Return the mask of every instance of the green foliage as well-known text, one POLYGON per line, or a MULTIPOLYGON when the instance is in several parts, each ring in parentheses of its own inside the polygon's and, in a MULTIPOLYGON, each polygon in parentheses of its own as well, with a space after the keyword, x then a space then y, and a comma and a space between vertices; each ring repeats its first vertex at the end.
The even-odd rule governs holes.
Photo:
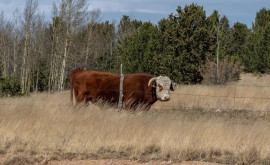
MULTIPOLYGON (((210 47, 209 45, 209 51, 207 55, 207 58, 212 60, 216 59, 217 40, 218 31, 220 27, 219 22, 219 17, 218 11, 215 10, 207 19, 207 26, 209 38, 210 47)), ((219 35, 219 39, 220 37, 222 35, 219 35)))
POLYGON ((178 82, 183 83, 197 83, 202 81, 200 70, 204 65, 207 59, 216 62, 217 58, 217 51, 219 52, 219 61, 225 58, 234 63, 239 63, 244 67, 244 71, 249 72, 255 72, 268 73, 270 64, 270 14, 269 10, 263 9, 257 13, 256 20, 252 31, 244 24, 237 22, 230 28, 228 19, 225 15, 220 18, 218 11, 214 11, 209 17, 206 17, 205 12, 202 7, 195 4, 187 5, 183 9, 179 6, 175 15, 171 14, 167 19, 161 19, 157 27, 149 22, 142 23, 136 20, 132 21, 127 15, 123 17, 118 27, 118 38, 117 55, 118 59, 116 64, 115 71, 119 72, 120 63, 123 63, 125 73, 145 72, 157 75, 166 75, 178 82), (219 50, 217 50, 217 45, 219 41, 219 50))
POLYGON ((264 73, 270 73, 270 21, 266 26, 262 33, 262 37, 260 41, 260 48, 258 52, 259 52, 259 58, 261 61, 259 69, 259 72, 264 73))
POLYGON ((246 55, 245 53, 247 48, 246 49, 246 44, 248 33, 249 35, 249 31, 247 27, 247 26, 241 23, 238 22, 234 24, 232 28, 232 42, 230 42, 229 48, 227 48, 229 54, 233 60, 237 60, 241 62, 242 64, 242 60, 243 62, 246 55))
POLYGON ((216 10, 207 18, 208 26, 208 31, 210 38, 211 44, 209 53, 206 57, 212 61, 216 61, 216 52, 213 51, 217 48, 217 41, 215 44, 215 40, 218 36, 220 48, 218 49, 219 55, 219 59, 227 58, 233 61, 238 61, 242 65, 245 72, 252 72, 269 73, 269 67, 270 63, 269 61, 270 57, 269 52, 269 31, 268 27, 270 23, 270 11, 263 8, 256 14, 255 24, 253 24, 253 29, 252 31, 244 24, 238 22, 233 25, 234 26, 230 28, 228 19, 224 15, 219 21, 219 16, 216 10))
POLYGON ((270 19, 270 10, 265 10, 267 9, 263 8, 256 15, 255 22, 252 29, 253 29, 250 33, 248 37, 246 45, 247 45, 247 51, 246 55, 244 59, 244 71, 248 72, 252 72, 269 73, 270 71, 270 19))
MULTIPOLYGON (((116 68, 117 72, 121 62, 124 66, 124 73, 128 73, 143 72, 158 75, 166 75, 178 82, 183 83, 197 83, 202 81, 199 69, 204 65, 206 58, 215 59, 216 55, 216 44, 217 30, 219 22, 219 15, 216 10, 208 19, 202 7, 195 4, 192 4, 182 9, 179 5, 176 15, 171 14, 167 19, 163 19, 155 26, 149 22, 141 23, 141 24, 136 21, 131 21, 128 17, 124 17, 120 22, 118 36, 119 36, 117 52, 119 59, 116 68)), ((226 36, 225 32, 228 32, 228 23, 225 16, 223 23, 222 30, 224 31, 223 36, 226 36)), ((226 39, 223 39, 226 43, 226 39)))
POLYGON ((21 95, 21 88, 19 79, 16 77, 7 77, 5 78, 1 78, 0 81, 0 96, 14 96, 21 95))
POLYGON ((211 45, 211 41, 208 33, 206 17, 205 10, 204 12, 203 7, 193 4, 191 4, 183 9, 179 6, 177 10, 177 15, 169 15, 168 21, 162 22, 164 27, 163 38, 163 43, 165 46, 163 52, 163 56, 168 60, 167 66, 169 69, 167 73, 170 77, 178 82, 187 83, 194 83, 201 82, 202 78, 199 72, 199 67, 205 63, 206 55, 209 51, 211 45))
POLYGON ((267 25, 270 21, 270 10, 268 10, 264 8, 263 8, 258 12, 257 12, 255 20, 255 24, 253 24, 253 30, 257 32, 262 31, 264 30, 266 26, 269 26, 267 25))
POLYGON ((225 16, 223 16, 220 20, 219 29, 220 27, 220 32, 219 36, 220 40, 220 51, 219 49, 220 57, 221 59, 227 57, 229 53, 229 49, 231 45, 232 41, 232 30, 229 25, 229 21, 227 17, 225 16))
POLYGON ((126 37, 123 43, 119 49, 120 62, 119 60, 119 62, 124 64, 124 73, 128 73, 143 72, 155 74, 155 70, 153 58, 159 54, 160 50, 160 42, 159 44, 160 37, 159 33, 158 28, 151 23, 149 22, 144 22, 140 27, 134 34, 128 37, 126 37))
POLYGON ((120 57, 119 64, 123 63, 125 73, 145 72, 157 75, 166 75, 178 82, 187 83, 195 83, 200 82, 202 78, 199 72, 199 69, 206 59, 206 55, 209 51, 211 44, 207 29, 207 24, 205 12, 202 7, 192 4, 193 5, 187 6, 183 9, 179 6, 177 10, 178 14, 174 15, 171 14, 168 18, 160 21, 158 27, 149 22, 142 23, 139 27, 134 25, 139 25, 136 21, 134 23, 126 18, 120 23, 124 27, 130 24, 134 26, 127 26, 131 29, 135 29, 131 35, 129 30, 125 30, 129 35, 120 34, 127 37, 121 39, 121 42, 118 46, 118 54, 120 57), (125 19, 127 23, 123 23, 125 19))

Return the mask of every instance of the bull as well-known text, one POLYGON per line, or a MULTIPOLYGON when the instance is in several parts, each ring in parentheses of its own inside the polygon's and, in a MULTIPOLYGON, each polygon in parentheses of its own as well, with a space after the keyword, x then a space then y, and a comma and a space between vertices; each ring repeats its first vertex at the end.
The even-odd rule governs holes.
MULTIPOLYGON (((94 102, 100 99, 107 102, 114 104, 119 103, 120 74, 115 74, 111 73, 80 69, 76 69, 70 73, 70 79, 71 104, 73 104, 73 93, 75 97, 76 104, 84 102, 86 103, 90 101, 94 102)), ((169 77, 163 76, 154 77, 153 75, 141 73, 137 73, 135 74, 125 74, 123 84, 123 103, 126 108, 135 108, 139 105, 143 104, 146 109, 150 109, 151 105, 153 105, 157 100, 166 101, 170 100, 170 91, 174 91, 178 84, 172 82, 169 77)))

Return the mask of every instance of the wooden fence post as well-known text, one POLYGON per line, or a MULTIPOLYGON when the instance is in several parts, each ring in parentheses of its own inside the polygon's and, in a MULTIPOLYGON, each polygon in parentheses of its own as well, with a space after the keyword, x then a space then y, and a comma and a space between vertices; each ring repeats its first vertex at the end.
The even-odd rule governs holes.
POLYGON ((124 76, 122 72, 122 65, 121 63, 120 72, 120 81, 119 96, 118 111, 122 111, 121 110, 123 106, 123 86, 124 76))

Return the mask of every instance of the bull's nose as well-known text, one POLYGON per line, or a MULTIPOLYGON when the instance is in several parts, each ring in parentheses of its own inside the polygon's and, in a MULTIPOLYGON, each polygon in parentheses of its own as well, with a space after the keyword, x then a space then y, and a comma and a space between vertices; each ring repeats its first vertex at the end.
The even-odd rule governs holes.
POLYGON ((169 96, 165 96, 164 100, 166 100, 166 101, 170 99, 170 97, 169 96))

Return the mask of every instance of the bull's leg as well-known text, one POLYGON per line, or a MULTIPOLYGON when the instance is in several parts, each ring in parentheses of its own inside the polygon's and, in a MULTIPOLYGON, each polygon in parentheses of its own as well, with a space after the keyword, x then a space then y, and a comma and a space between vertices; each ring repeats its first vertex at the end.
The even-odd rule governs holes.
POLYGON ((146 104, 145 109, 147 111, 151 108, 151 104, 146 104))
POLYGON ((138 102, 134 99, 130 98, 128 101, 124 101, 125 105, 125 108, 132 110, 135 110, 137 108, 138 104, 138 102))
POLYGON ((75 106, 78 102, 79 104, 78 99, 79 94, 78 89, 75 89, 74 87, 74 94, 75 102, 75 106))
POLYGON ((83 93, 79 92, 78 93, 76 96, 76 104, 79 103, 83 102, 85 99, 85 97, 83 93))
POLYGON ((87 104, 88 106, 90 101, 91 103, 93 99, 88 97, 86 97, 85 102, 86 106, 87 104))

